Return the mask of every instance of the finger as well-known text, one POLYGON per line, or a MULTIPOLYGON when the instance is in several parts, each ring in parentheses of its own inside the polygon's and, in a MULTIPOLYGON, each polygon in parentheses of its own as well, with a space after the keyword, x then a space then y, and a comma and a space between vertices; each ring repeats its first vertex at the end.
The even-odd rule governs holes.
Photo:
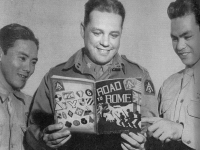
POLYGON ((159 138, 163 133, 164 131, 160 129, 158 129, 153 133, 153 137, 157 139, 159 139, 159 138))
POLYGON ((121 146, 123 150, 128 150, 124 144, 125 143, 121 143, 121 146))
POLYGON ((149 123, 153 123, 158 121, 162 119, 163 118, 157 117, 143 117, 142 119, 141 117, 141 122, 145 122, 144 123, 146 122, 149 123))
POLYGON ((63 128, 63 124, 57 123, 59 124, 55 124, 47 126, 43 131, 45 133, 50 133, 58 131, 62 129, 63 128))
POLYGON ((51 134, 47 134, 43 135, 46 136, 47 140, 50 141, 56 141, 54 140, 65 138, 69 136, 70 135, 70 131, 68 130, 66 130, 62 132, 58 131, 54 133, 51 134))
POLYGON ((49 143, 49 145, 48 146, 52 148, 58 148, 66 143, 71 137, 71 135, 67 136, 69 137, 64 138, 57 143, 56 144, 53 142, 49 143))
POLYGON ((122 142, 122 146, 123 150, 135 150, 137 149, 133 147, 129 144, 125 142, 122 142))
MULTIPOLYGON (((129 135, 122 133, 121 136, 125 141, 135 147, 139 148, 140 146, 139 141, 138 143, 137 138, 132 136, 131 138, 129 135)), ((137 135, 136 134, 136 136, 137 136, 137 135)))
POLYGON ((154 132, 158 129, 160 128, 160 121, 157 122, 148 127, 148 131, 150 132, 154 132))
POLYGON ((171 139, 167 138, 165 141, 165 143, 167 143, 171 141, 171 139))
POLYGON ((164 132, 159 138, 160 141, 165 142, 168 138, 167 133, 164 132))
POLYGON ((140 143, 144 143, 146 139, 142 134, 138 133, 138 135, 134 134, 133 132, 129 132, 129 136, 134 139, 139 143, 142 144, 140 143))

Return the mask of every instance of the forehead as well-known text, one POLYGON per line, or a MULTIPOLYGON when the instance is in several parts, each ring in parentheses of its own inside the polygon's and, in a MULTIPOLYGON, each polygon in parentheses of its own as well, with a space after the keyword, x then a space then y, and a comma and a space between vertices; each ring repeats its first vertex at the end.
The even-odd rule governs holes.
POLYGON ((196 22, 196 20, 194 14, 190 14, 188 15, 184 15, 186 16, 176 18, 171 20, 171 34, 174 35, 180 35, 186 32, 197 32, 195 31, 199 30, 199 26, 196 22))
POLYGON ((109 29, 116 30, 121 30, 122 26, 121 28, 122 22, 122 17, 118 14, 105 12, 101 12, 97 10, 95 10, 91 12, 89 18, 90 16, 90 21, 88 25, 91 26, 98 28, 106 29, 109 30, 109 29))
POLYGON ((13 46, 14 47, 12 47, 8 49, 8 53, 21 54, 26 54, 27 56, 36 57, 37 57, 38 53, 37 47, 35 43, 33 41, 29 40, 16 40, 13 46))

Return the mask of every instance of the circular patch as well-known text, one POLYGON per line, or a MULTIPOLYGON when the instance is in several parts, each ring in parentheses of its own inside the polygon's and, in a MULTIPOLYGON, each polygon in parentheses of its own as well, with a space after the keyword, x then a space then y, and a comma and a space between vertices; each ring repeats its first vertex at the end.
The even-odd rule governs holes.
POLYGON ((88 88, 85 92, 86 95, 88 96, 92 96, 93 94, 93 92, 89 89, 88 88))
POLYGON ((81 123, 77 120, 74 120, 73 123, 75 126, 79 126, 80 124, 81 123))
POLYGON ((82 124, 87 124, 87 120, 84 118, 82 118, 81 121, 82 124))
POLYGON ((72 126, 72 123, 67 121, 66 120, 65 126, 69 128, 72 126))
POLYGON ((56 102, 60 102, 62 100, 62 96, 58 94, 55 95, 55 100, 56 102))

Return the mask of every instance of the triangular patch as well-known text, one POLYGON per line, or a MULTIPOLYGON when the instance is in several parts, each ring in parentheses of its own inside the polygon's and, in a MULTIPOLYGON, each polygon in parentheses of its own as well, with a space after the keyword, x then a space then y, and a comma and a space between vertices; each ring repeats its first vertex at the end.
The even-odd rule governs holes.
POLYGON ((57 81, 55 84, 55 90, 58 91, 64 91, 65 90, 63 84, 57 81))

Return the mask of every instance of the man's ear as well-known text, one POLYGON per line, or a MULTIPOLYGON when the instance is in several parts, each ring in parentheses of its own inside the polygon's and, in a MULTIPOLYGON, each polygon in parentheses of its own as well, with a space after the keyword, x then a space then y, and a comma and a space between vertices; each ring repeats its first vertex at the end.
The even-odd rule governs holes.
POLYGON ((80 32, 83 39, 84 39, 85 26, 84 26, 83 22, 81 22, 80 27, 80 32))

